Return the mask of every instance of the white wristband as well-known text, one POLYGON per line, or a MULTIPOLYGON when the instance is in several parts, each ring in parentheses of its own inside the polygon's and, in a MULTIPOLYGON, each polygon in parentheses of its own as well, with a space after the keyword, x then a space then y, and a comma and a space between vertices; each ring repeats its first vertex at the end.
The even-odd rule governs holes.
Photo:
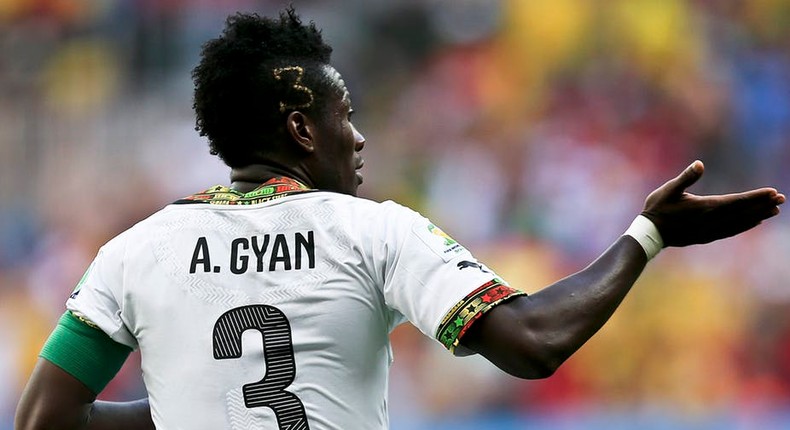
POLYGON ((659 232, 655 225, 649 219, 642 215, 638 215, 634 220, 624 234, 633 237, 642 247, 646 254, 648 261, 655 257, 664 246, 663 241, 659 232))

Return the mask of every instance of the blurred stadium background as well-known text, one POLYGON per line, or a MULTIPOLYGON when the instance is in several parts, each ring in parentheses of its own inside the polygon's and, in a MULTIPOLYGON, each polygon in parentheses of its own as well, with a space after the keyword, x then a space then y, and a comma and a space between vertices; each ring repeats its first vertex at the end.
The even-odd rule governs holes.
MULTIPOLYGON (((375 0, 340 1, 294 1, 302 16, 316 21, 335 48, 334 62, 349 84, 356 110, 355 123, 367 137, 364 196, 377 200, 392 199, 419 209, 518 287, 533 291, 584 266, 625 229, 649 191, 699 157, 708 171, 694 192, 717 193, 771 185, 790 192, 790 1, 786 0, 375 0)), ((11 428, 17 399, 42 343, 63 310, 63 303, 101 243, 174 199, 227 180, 227 172, 193 129, 190 74, 202 43, 220 32, 225 16, 237 10, 276 13, 286 2, 237 0, 0 0, 0 316, 0 429, 11 428)), ((393 333, 396 357, 392 372, 390 402, 392 429, 790 429, 790 217, 787 213, 748 234, 711 245, 665 252, 650 266, 610 323, 547 381, 519 381, 477 358, 455 359, 407 325, 393 333)), ((130 400, 144 395, 136 355, 101 397, 130 400)))

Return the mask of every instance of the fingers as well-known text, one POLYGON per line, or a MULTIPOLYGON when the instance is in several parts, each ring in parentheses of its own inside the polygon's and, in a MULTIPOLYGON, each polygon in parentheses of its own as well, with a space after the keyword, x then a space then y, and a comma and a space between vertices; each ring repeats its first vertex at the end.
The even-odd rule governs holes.
POLYGON ((751 207, 754 208, 762 207, 769 208, 774 208, 782 204, 786 201, 786 197, 773 188, 762 188, 739 193, 728 194, 720 196, 721 202, 747 208, 751 207))
POLYGON ((779 192, 774 188, 766 187, 768 188, 762 188, 746 191, 738 194, 760 196, 758 195, 763 195, 768 197, 773 200, 775 200, 777 204, 782 204, 785 200, 785 196, 779 192))
POLYGON ((761 224, 762 220, 757 220, 753 219, 751 220, 730 224, 724 226, 718 231, 716 235, 710 237, 711 241, 731 237, 752 229, 753 228, 761 224))
POLYGON ((773 191, 772 196, 773 201, 777 206, 783 204, 786 200, 786 199, 785 195, 780 193, 776 190, 772 188, 769 188, 769 190, 773 191))
POLYGON ((785 196, 780 194, 774 189, 760 189, 740 194, 740 198, 732 202, 731 206, 728 210, 731 216, 722 218, 729 221, 729 227, 730 231, 725 233, 725 237, 730 237, 755 227, 765 220, 774 217, 780 213, 779 205, 785 202, 785 196))
POLYGON ((755 227, 765 220, 780 214, 779 206, 785 203, 787 197, 773 188, 761 188, 738 193, 701 196, 684 191, 698 181, 704 173, 703 162, 696 160, 681 173, 648 195, 642 214, 652 221, 659 230, 667 246, 683 246, 708 242, 735 235, 755 227))
POLYGON ((704 171, 704 166, 702 162, 698 160, 696 160, 676 177, 667 182, 664 186, 671 197, 672 195, 676 196, 682 194, 685 190, 696 182, 702 175, 704 171))
POLYGON ((761 221, 777 215, 779 211, 778 205, 786 199, 774 189, 765 188, 745 192, 715 196, 700 197, 698 201, 708 208, 705 216, 709 220, 703 223, 711 227, 718 225, 723 228, 744 231, 755 226, 761 221))

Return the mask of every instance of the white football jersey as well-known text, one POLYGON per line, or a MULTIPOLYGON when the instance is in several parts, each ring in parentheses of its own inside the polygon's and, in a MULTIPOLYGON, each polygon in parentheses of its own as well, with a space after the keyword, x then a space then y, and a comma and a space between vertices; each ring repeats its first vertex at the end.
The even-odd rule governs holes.
POLYGON ((242 204, 171 204, 104 245, 66 307, 100 328, 116 341, 141 351, 143 376, 155 425, 162 429, 386 429, 388 425, 386 393, 392 355, 388 335, 394 327, 406 320, 453 351, 459 338, 477 317, 497 303, 520 292, 511 289, 459 244, 416 212, 392 202, 379 203, 331 192, 307 191, 257 203, 249 200, 242 204))

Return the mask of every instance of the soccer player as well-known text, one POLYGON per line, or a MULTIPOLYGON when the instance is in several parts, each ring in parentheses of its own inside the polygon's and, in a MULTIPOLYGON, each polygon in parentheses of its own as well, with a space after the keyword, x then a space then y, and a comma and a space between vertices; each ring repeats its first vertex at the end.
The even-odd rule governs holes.
POLYGON ((684 191, 702 176, 704 166, 698 160, 648 196, 643 211, 621 237, 588 267, 529 296, 508 284, 443 231, 418 213, 392 202, 379 203, 356 197, 365 140, 351 123, 352 99, 340 75, 330 64, 330 50, 313 24, 303 25, 292 9, 273 19, 241 14, 230 17, 222 35, 204 45, 201 61, 194 71, 197 128, 231 170, 230 186, 216 186, 173 203, 105 244, 66 303, 67 310, 43 348, 17 409, 16 428, 311 429, 384 429, 388 427, 386 392, 391 354, 388 333, 407 320, 457 355, 479 353, 506 372, 521 378, 547 378, 608 320, 647 264, 663 247, 706 243, 742 232, 777 214, 786 197, 770 187, 728 195, 698 196, 684 191), (131 351, 139 347, 148 399, 125 403, 95 401, 131 351))

